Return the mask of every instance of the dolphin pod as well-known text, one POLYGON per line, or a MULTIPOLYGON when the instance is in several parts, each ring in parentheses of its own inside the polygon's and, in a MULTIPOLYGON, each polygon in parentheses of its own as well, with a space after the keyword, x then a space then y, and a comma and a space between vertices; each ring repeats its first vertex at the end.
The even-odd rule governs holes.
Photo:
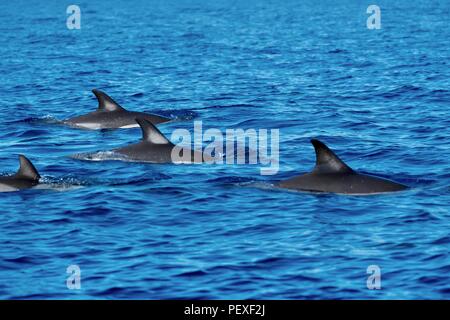
MULTIPOLYGON (((175 145, 158 130, 155 125, 167 122, 171 119, 156 115, 139 112, 127 111, 104 92, 94 89, 92 91, 98 99, 98 108, 94 112, 64 120, 63 123, 70 126, 88 129, 110 129, 140 127, 142 131, 142 141, 133 144, 112 150, 113 152, 124 156, 129 160, 154 163, 195 163, 212 162, 213 159, 205 158, 202 153, 186 148, 181 148, 175 145), (174 154, 178 156, 181 161, 174 161, 174 154)), ((321 141, 312 138, 311 142, 315 149, 316 157, 316 165, 311 172, 282 181, 275 184, 279 188, 310 192, 320 192, 355 195, 362 195, 401 191, 407 189, 405 185, 386 179, 356 172, 346 164, 331 150, 321 141)), ((39 183, 40 176, 33 164, 24 155, 19 155, 20 167, 15 175, 0 177, 0 192, 11 191, 16 191, 33 187, 39 183)))
POLYGON ((331 150, 323 143, 313 138, 311 141, 315 149, 316 155, 316 164, 314 168, 311 172, 278 183, 278 187, 302 191, 317 192, 323 192, 343 194, 373 194, 406 190, 407 186, 385 179, 369 175, 357 173, 346 164, 331 150))
POLYGON ((157 115, 138 112, 128 111, 121 106, 105 93, 99 90, 95 89, 92 90, 98 101, 98 106, 97 110, 87 114, 67 119, 63 121, 63 123, 71 126, 89 129, 112 129, 137 127, 135 120, 136 116, 147 120, 155 124, 163 123, 170 121, 170 119, 157 115))

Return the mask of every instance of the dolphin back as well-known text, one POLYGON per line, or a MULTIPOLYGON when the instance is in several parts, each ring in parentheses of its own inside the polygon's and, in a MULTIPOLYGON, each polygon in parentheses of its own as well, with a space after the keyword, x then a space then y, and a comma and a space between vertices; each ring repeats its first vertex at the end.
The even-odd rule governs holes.
POLYGON ((156 126, 146 119, 139 117, 134 120, 138 123, 142 131, 142 140, 145 142, 152 144, 167 144, 172 145, 170 141, 156 128, 156 126))
POLYGON ((37 170, 34 166, 29 159, 22 155, 19 155, 19 157, 20 167, 18 171, 14 176, 14 178, 19 179, 34 181, 38 181, 40 178, 40 176, 37 170))
POLYGON ((354 171, 346 164, 330 149, 322 142, 316 139, 312 139, 311 142, 315 148, 316 156, 316 165, 313 171, 315 173, 324 173, 328 172, 345 173, 349 173, 354 171))
POLYGON ((100 112, 124 111, 125 109, 122 107, 109 96, 105 93, 97 89, 93 89, 92 91, 96 97, 98 101, 98 107, 97 111, 100 112))
POLYGON ((342 194, 360 194, 358 195, 373 194, 405 190, 407 186, 384 178, 358 173, 352 169, 346 164, 330 149, 322 142, 313 138, 311 141, 315 149, 316 155, 316 165, 311 172, 280 182, 277 186, 284 188, 314 192, 326 192, 342 194))

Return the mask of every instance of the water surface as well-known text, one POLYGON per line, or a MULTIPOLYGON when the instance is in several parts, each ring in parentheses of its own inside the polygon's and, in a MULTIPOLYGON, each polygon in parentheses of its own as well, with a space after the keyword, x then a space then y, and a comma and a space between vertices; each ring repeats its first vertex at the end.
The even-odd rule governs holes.
POLYGON ((81 30, 66 29, 66 2, 19 1, 0 3, 0 69, 3 75, 0 84, 0 173, 13 173, 18 166, 17 153, 26 154, 39 170, 45 183, 53 187, 0 194, 0 298, 26 299, 131 298, 142 299, 182 298, 201 299, 405 299, 450 297, 450 183, 449 164, 450 38, 449 1, 376 1, 382 11, 382 30, 367 30, 366 25, 368 1, 313 2, 285 1, 80 1, 82 14, 81 30), (92 111, 97 106, 91 88, 103 89, 129 110, 154 112, 181 120, 158 126, 167 135, 177 128, 193 129, 193 120, 202 120, 205 128, 280 128, 280 172, 274 176, 260 176, 259 166, 156 165, 113 161, 91 162, 70 158, 71 154, 111 149, 139 140, 140 129, 112 131, 85 131, 58 125, 56 121, 92 111), (314 166, 314 151, 308 140, 313 137, 323 140, 353 168, 393 179, 412 187, 406 192, 365 197, 307 194, 274 190, 270 184, 309 170, 314 166), (82 290, 66 289, 66 268, 74 263, 82 269, 82 290), (382 273, 382 290, 367 290, 367 266, 379 265, 382 273))

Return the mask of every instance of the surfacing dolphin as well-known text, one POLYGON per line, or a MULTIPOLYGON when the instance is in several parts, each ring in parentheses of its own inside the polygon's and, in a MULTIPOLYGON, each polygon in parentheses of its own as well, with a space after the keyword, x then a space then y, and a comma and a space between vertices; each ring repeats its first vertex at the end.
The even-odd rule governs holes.
POLYGON ((11 191, 17 191, 23 189, 27 189, 36 186, 39 182, 40 176, 33 164, 23 155, 19 155, 20 168, 16 174, 9 176, 0 177, 0 192, 11 191))
POLYGON ((92 90, 98 100, 98 106, 97 110, 87 114, 71 118, 63 121, 63 123, 71 126, 89 129, 107 129, 126 128, 137 127, 137 125, 134 118, 139 117, 145 119, 155 124, 163 123, 170 121, 170 119, 157 115, 138 112, 128 111, 121 106, 105 93, 99 90, 96 89, 92 90))
POLYGON ((312 172, 302 175, 280 182, 277 186, 284 188, 312 192, 325 192, 341 194, 346 194, 363 195, 399 191, 409 188, 404 185, 385 179, 369 175, 357 173, 347 165, 332 151, 323 143, 313 138, 311 141, 315 149, 316 155, 316 165, 312 172))
POLYGON ((201 163, 205 161, 211 161, 211 157, 204 157, 201 152, 194 151, 188 148, 182 148, 173 144, 149 121, 143 118, 136 118, 135 120, 142 130, 142 139, 140 142, 117 149, 111 150, 115 153, 126 156, 129 160, 156 163, 201 163))

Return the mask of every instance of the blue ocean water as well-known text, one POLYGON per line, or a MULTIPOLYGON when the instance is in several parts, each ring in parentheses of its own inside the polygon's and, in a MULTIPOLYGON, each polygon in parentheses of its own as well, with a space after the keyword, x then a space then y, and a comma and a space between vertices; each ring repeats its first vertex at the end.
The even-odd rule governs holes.
POLYGON ((366 9, 373 1, 148 1, 81 1, 81 30, 66 29, 66 1, 1 1, 0 6, 0 112, 0 159, 2 175, 16 171, 18 165, 17 154, 23 153, 33 161, 49 188, 0 194, 0 299, 80 299, 84 298, 163 299, 387 299, 450 298, 450 187, 449 158, 450 44, 450 1, 375 1, 381 7, 381 30, 368 30, 366 9), (193 120, 202 120, 205 128, 280 128, 280 172, 275 176, 262 176, 256 165, 158 165, 109 161, 89 162, 69 157, 76 153, 111 149, 139 140, 140 129, 108 131, 79 130, 59 125, 56 121, 95 110, 97 104, 90 89, 101 88, 130 110, 154 112, 181 120, 158 126, 167 135, 179 127, 193 131, 193 120), (269 187, 272 183, 310 170, 314 164, 314 151, 308 139, 315 137, 324 141, 355 169, 387 177, 412 186, 407 192, 373 196, 322 195, 282 191, 269 187), (66 285, 68 265, 81 267, 81 290, 69 290, 66 285), (366 285, 368 265, 381 267, 381 290, 369 290, 366 285))

